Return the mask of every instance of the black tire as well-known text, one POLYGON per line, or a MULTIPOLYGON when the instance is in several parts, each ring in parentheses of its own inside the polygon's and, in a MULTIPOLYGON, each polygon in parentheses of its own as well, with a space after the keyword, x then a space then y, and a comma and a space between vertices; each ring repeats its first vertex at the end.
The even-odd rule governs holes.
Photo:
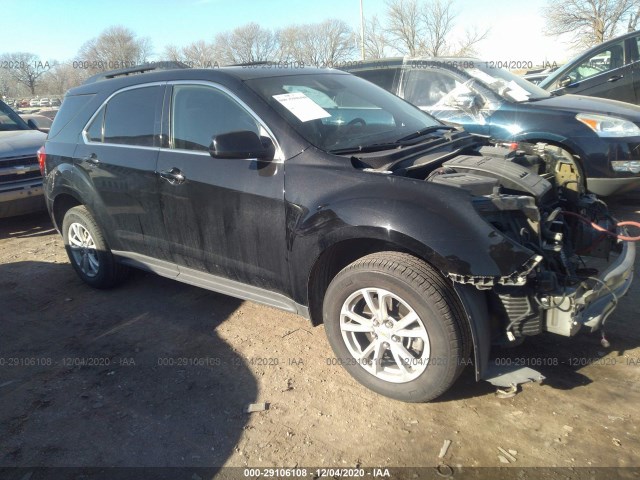
POLYGON ((62 231, 65 248, 71 263, 76 272, 83 281, 92 287, 101 289, 110 288, 122 282, 129 273, 129 268, 116 262, 104 238, 102 231, 85 206, 77 206, 68 210, 63 218, 62 231), (95 248, 80 248, 71 246, 73 234, 70 230, 71 226, 82 231, 82 227, 89 235, 95 248))
MULTIPOLYGON (((393 252, 382 252, 363 257, 348 266, 338 273, 329 286, 324 299, 323 314, 326 333, 337 359, 356 380, 368 388, 382 395, 406 402, 426 402, 434 399, 450 388, 468 362, 471 346, 470 335, 464 311, 450 283, 426 263, 408 254, 393 252), (357 302, 359 292, 369 288, 383 289, 397 297, 414 310, 422 324, 413 324, 426 330, 430 351, 423 350, 423 355, 428 354, 428 362, 418 364, 425 370, 416 369, 413 374, 418 377, 399 383, 380 378, 363 367, 361 361, 349 351, 341 327, 341 311, 346 302, 357 302)), ((401 339, 397 336, 389 337, 388 331, 377 331, 375 338, 369 333, 345 333, 349 339, 362 338, 362 346, 390 338, 395 339, 395 346, 411 339, 401 339)), ((385 362, 399 372, 403 369, 397 361, 394 367, 392 348, 382 354, 387 356, 385 362)), ((358 305, 366 305, 364 295, 358 305)), ((359 341, 348 340, 352 345, 359 341)), ((393 323, 382 322, 389 327, 393 323)), ((388 347, 391 341, 382 343, 388 347)), ((397 320, 390 316, 395 325, 397 320)), ((367 311, 361 315, 367 318, 367 311)), ((392 298, 389 305, 394 306, 392 298)), ((371 369, 372 361, 367 366, 371 369)))

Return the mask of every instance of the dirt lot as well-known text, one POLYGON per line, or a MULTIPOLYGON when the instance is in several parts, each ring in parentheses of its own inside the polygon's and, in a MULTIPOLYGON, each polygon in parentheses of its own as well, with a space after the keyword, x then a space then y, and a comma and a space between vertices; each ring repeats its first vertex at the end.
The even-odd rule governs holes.
MULTIPOLYGON (((476 383, 469 368, 447 395, 432 404, 404 404, 381 397, 359 386, 341 367, 330 364, 333 357, 322 327, 314 328, 299 317, 137 271, 121 288, 100 292, 83 285, 69 264, 60 239, 45 214, 0 221, 0 467, 208 466, 433 467, 443 462, 452 467, 640 467, 639 407, 640 403, 640 281, 636 281, 607 326, 610 349, 601 348, 599 335, 584 334, 572 340, 553 336, 536 337, 518 348, 498 354, 514 359, 558 359, 559 365, 538 368, 548 379, 542 384, 527 384, 515 398, 498 399, 489 383, 476 383), (498 447, 517 451, 514 462, 506 466, 499 459, 498 447), (249 414, 242 409, 254 402, 268 402, 268 410, 249 414), (437 457, 445 440, 453 441, 442 461, 437 457)), ((640 220, 640 199, 614 202, 614 212, 619 218, 640 220)), ((594 473, 594 469, 563 470, 563 477, 594 473)), ((519 478, 536 478, 534 471, 524 469, 519 478)), ((28 472, 15 478, 42 478, 28 472)), ((638 469, 623 474, 636 476, 638 469)))

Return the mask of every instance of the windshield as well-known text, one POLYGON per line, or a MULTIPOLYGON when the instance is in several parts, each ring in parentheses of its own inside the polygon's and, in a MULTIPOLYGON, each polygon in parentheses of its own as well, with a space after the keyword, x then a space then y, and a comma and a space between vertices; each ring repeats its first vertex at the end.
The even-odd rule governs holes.
POLYGON ((447 128, 434 118, 394 95, 362 79, 351 75, 326 73, 328 74, 300 75, 250 79, 245 83, 261 96, 292 128, 313 145, 327 152, 343 150, 374 147, 387 148, 395 142, 406 140, 411 134, 429 129, 447 128))
POLYGON ((487 88, 509 101, 522 102, 532 100, 536 100, 551 97, 547 91, 520 77, 506 70, 499 68, 494 68, 487 62, 474 62, 473 68, 466 68, 464 72, 483 83, 487 88))
POLYGON ((0 101, 0 131, 28 130, 29 128, 27 124, 7 105, 3 102, 0 101))

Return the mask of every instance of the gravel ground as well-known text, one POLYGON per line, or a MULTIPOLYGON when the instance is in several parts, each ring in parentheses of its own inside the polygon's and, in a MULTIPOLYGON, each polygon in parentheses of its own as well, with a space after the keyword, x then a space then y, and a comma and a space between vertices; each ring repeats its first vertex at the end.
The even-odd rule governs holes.
MULTIPOLYGON (((0 220, 0 467, 202 467, 206 469, 188 478, 204 478, 212 467, 272 467, 276 466, 353 467, 434 467, 443 464, 453 467, 586 467, 590 469, 562 470, 561 477, 594 476, 594 467, 640 467, 638 407, 640 400, 640 301, 638 280, 608 322, 607 333, 611 348, 602 348, 599 335, 584 334, 572 339, 548 335, 535 337, 515 349, 498 352, 501 357, 530 362, 556 360, 558 364, 538 368, 548 379, 541 384, 526 384, 515 398, 499 399, 489 383, 476 383, 469 368, 447 394, 431 404, 403 404, 377 395, 360 386, 339 366, 331 365, 332 354, 322 327, 313 327, 303 318, 138 271, 120 288, 100 292, 83 285, 69 264, 60 238, 45 214, 0 220), (517 452, 508 466, 499 458, 500 448, 517 452), (247 405, 266 402, 266 410, 246 414, 247 405), (437 458, 444 441, 452 441, 444 458, 437 458)), ((640 220, 640 198, 633 197, 611 203, 618 218, 640 220)), ((54 478, 36 470, 8 470, 0 478, 54 478)), ((535 470, 523 469, 520 478, 535 478, 535 470)), ((638 469, 623 474, 638 475, 638 469)))

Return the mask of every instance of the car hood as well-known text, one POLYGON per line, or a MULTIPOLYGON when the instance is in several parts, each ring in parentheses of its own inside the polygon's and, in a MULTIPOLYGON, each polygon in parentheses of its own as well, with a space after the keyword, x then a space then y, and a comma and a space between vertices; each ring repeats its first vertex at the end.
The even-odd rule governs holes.
POLYGON ((629 120, 635 122, 640 122, 640 107, 629 103, 607 99, 577 95, 566 94, 529 102, 526 103, 527 107, 534 108, 541 108, 562 111, 569 113, 578 113, 580 112, 605 114, 629 120))
POLYGON ((42 132, 34 130, 16 130, 12 131, 0 132, 0 160, 3 158, 30 155, 35 155, 37 151, 44 143, 47 135, 42 132))

